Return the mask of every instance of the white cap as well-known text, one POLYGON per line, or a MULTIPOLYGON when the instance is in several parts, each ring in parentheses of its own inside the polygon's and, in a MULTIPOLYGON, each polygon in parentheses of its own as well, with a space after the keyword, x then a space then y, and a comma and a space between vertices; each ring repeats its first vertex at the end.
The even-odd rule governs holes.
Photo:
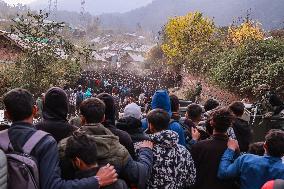
POLYGON ((124 112, 123 118, 124 116, 124 118, 127 117, 132 117, 137 119, 141 119, 142 117, 141 107, 139 106, 135 103, 130 103, 132 104, 129 104, 125 107, 124 112))

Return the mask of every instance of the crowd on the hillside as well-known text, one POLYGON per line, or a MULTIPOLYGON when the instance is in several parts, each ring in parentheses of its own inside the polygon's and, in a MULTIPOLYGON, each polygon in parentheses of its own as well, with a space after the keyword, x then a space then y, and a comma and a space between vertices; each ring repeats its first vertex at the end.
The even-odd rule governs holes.
POLYGON ((35 102, 31 93, 24 89, 14 89, 4 95, 3 100, 5 107, 5 117, 13 123, 5 128, 1 126, 0 143, 0 188, 47 189, 94 189, 98 188, 117 189, 130 189, 134 188, 143 189, 248 189, 262 189, 284 188, 284 165, 282 161, 284 154, 284 131, 278 130, 272 130, 268 132, 263 142, 252 143, 253 134, 247 120, 242 119, 246 106, 241 102, 233 102, 227 107, 223 107, 216 100, 210 99, 203 106, 193 103, 187 107, 185 117, 181 117, 179 109, 180 103, 178 97, 161 88, 175 87, 174 79, 165 75, 158 79, 153 76, 160 74, 154 71, 149 79, 132 75, 123 75, 120 71, 107 73, 85 73, 76 92, 70 94, 65 90, 55 87, 51 88, 35 102), (120 99, 132 97, 130 101, 125 101, 121 115, 117 115, 119 107, 116 102, 116 98, 120 99), (148 98, 149 104, 141 103, 141 96, 142 92, 148 98), (69 118, 71 106, 78 113, 69 118), (34 124, 34 117, 41 117, 40 121, 34 124), (125 95, 124 87, 130 89, 125 95), (125 77, 130 77, 133 82, 129 82, 125 77), (143 114, 143 109, 148 109, 146 115, 143 114), (144 105, 150 108, 140 107, 144 105))

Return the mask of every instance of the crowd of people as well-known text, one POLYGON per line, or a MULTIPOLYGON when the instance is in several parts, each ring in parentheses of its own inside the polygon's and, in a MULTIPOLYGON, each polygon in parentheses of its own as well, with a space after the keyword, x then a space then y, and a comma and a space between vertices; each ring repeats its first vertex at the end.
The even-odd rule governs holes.
POLYGON ((180 103, 178 97, 162 89, 176 86, 174 78, 167 79, 166 75, 156 78, 157 72, 152 72, 150 78, 128 74, 119 71, 109 72, 85 72, 77 90, 69 95, 67 90, 56 87, 51 88, 39 97, 36 103, 31 92, 24 89, 13 89, 4 95, 3 100, 5 107, 5 116, 12 124, 6 128, 1 127, 0 138, 0 188, 53 189, 94 189, 98 188, 117 189, 214 189, 263 189, 284 188, 284 165, 282 161, 284 154, 284 132, 280 130, 272 130, 268 132, 263 142, 253 143, 253 134, 247 120, 242 119, 246 106, 241 102, 233 102, 227 107, 221 106, 217 100, 210 99, 203 105, 192 103, 187 107, 185 118, 180 115, 180 103), (140 107, 145 104, 139 97, 143 93, 148 99, 150 108, 140 107), (117 106, 116 98, 120 101, 128 97, 132 97, 130 101, 126 101, 123 107, 117 106), (69 114, 72 107, 77 112, 70 117, 69 114), (40 114, 41 118, 36 124, 33 119, 40 114), (116 115, 122 107, 121 115, 116 115))

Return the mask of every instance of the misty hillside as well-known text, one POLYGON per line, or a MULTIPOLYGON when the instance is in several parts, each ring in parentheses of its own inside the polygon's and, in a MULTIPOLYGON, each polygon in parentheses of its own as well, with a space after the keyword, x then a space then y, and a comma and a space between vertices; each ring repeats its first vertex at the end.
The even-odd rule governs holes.
POLYGON ((121 29, 125 28, 135 30, 139 24, 145 29, 155 31, 159 31, 166 22, 168 18, 179 15, 183 15, 191 11, 201 11, 207 16, 214 18, 215 22, 220 26, 228 25, 241 16, 245 17, 249 9, 252 18, 262 23, 265 29, 284 28, 284 0, 154 0, 153 2, 145 7, 140 8, 123 14, 105 14, 100 17, 102 25, 108 28, 116 28, 121 29))
MULTIPOLYGON (((105 13, 112 13, 116 12, 120 13, 130 11, 130 10, 144 6, 152 2, 152 0, 85 0, 86 2, 85 7, 86 11, 94 15, 97 15, 105 13)), ((80 12, 81 9, 80 0, 58 0, 58 8, 59 10, 80 12)), ((37 0, 29 5, 35 9, 47 9, 48 5, 47 4, 48 0, 37 0)))

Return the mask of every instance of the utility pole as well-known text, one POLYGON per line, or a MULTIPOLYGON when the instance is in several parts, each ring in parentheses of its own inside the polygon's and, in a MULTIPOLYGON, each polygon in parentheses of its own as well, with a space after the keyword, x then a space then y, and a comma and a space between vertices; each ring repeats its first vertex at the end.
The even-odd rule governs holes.
POLYGON ((81 19, 82 23, 84 21, 85 13, 85 7, 86 1, 85 0, 81 0, 81 12, 80 10, 81 19))
POLYGON ((58 0, 54 0, 54 9, 53 10, 54 18, 56 18, 56 14, 58 10, 58 0))
POLYGON ((48 0, 48 14, 51 15, 52 9, 52 0, 48 0))

